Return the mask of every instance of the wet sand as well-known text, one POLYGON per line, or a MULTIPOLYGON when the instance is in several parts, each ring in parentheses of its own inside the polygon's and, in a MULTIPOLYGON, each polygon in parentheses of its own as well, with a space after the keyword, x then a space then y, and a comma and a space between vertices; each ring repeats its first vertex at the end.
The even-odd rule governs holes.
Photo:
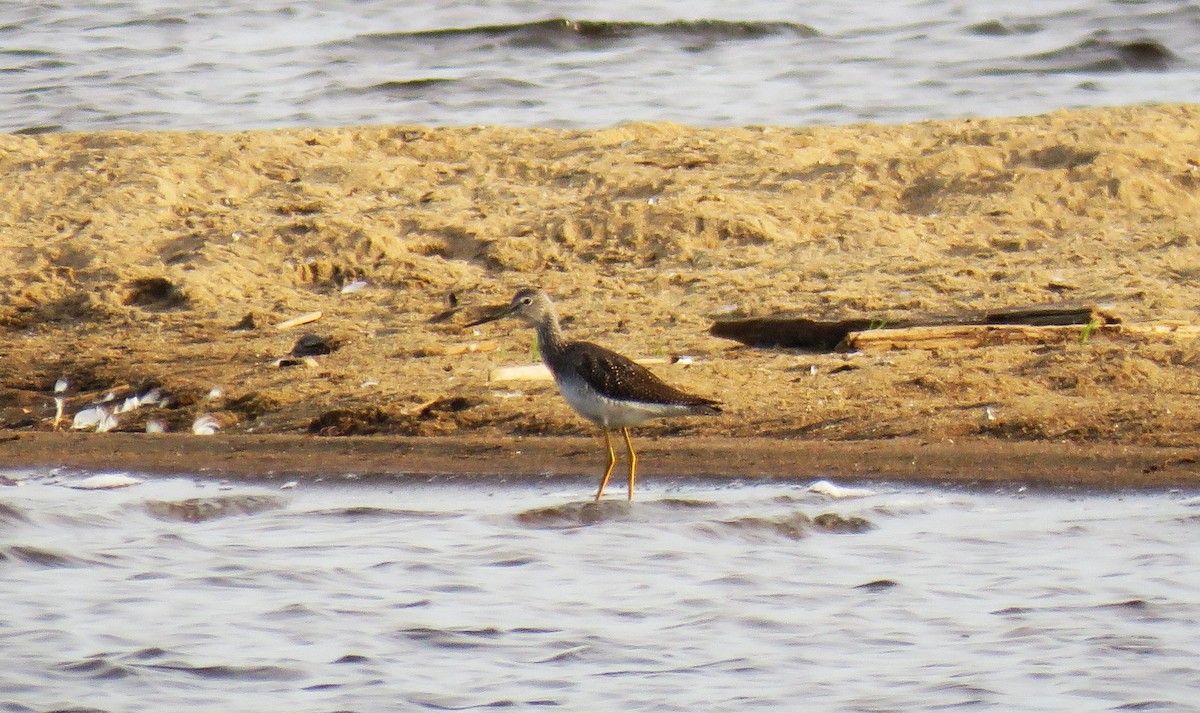
MULTIPOLYGON (((237 481, 303 481, 385 483, 483 479, 494 481, 578 480, 581 491, 592 492, 605 459, 598 439, 571 437, 480 438, 471 436, 414 438, 378 437, 327 438, 289 435, 221 435, 205 437, 182 435, 26 433, 6 435, 0 445, 0 468, 60 467, 208 476, 237 481)), ((883 480, 965 487, 1005 485, 1090 490, 1119 489, 1195 488, 1200 485, 1200 469, 1194 449, 1037 442, 1008 443, 987 439, 933 441, 909 438, 875 441, 803 441, 756 438, 673 437, 639 440, 639 482, 681 478, 717 480, 808 482, 821 477, 840 481, 883 480)), ((615 491, 625 484, 623 464, 614 475, 615 491)))
POLYGON ((548 381, 494 381, 493 369, 532 362, 532 334, 516 322, 464 327, 485 305, 506 301, 517 287, 537 283, 555 294, 569 337, 591 339, 634 357, 663 358, 656 372, 683 389, 725 401, 725 416, 660 422, 637 430, 648 478, 655 473, 763 477, 848 476, 1146 485, 1190 483, 1200 435, 1200 350, 1192 333, 1079 331, 1049 341, 843 353, 748 348, 708 334, 714 320, 786 313, 818 319, 867 319, 884 325, 918 317, 1069 300, 1099 303, 1126 324, 1194 325, 1200 305, 1200 153, 1200 106, 1176 105, 1055 112, 1045 116, 822 128, 695 129, 678 125, 638 124, 593 131, 469 128, 381 127, 229 133, 121 132, 0 136, 0 459, 9 466, 35 463, 162 470, 217 468, 230 473, 342 471, 595 474, 602 459, 593 428, 571 412, 548 381), (121 416, 116 434, 51 434, 54 383, 64 375, 79 392, 67 402, 67 418, 111 390, 158 386, 169 402, 121 416), (333 352, 278 366, 305 332, 325 339, 333 352), (206 413, 221 425, 218 437, 183 436, 206 413), (161 420, 174 436, 136 436, 151 418, 161 420), (319 319, 289 329, 277 323, 317 311, 319 319))

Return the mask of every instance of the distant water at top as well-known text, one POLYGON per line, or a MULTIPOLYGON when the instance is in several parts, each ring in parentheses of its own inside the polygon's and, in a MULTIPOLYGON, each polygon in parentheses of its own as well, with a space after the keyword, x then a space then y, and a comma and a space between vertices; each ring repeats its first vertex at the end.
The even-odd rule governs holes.
POLYGON ((324 127, 368 124, 501 125, 590 128, 635 121, 671 121, 698 126, 846 124, 863 121, 892 123, 935 118, 1032 114, 1085 106, 1200 101, 1200 4, 1178 0, 1122 1, 1047 0, 1037 3, 984 3, 967 0, 879 0, 875 2, 679 1, 387 0, 118 0, 0 3, 0 132, 173 129, 232 130, 304 126, 324 127))

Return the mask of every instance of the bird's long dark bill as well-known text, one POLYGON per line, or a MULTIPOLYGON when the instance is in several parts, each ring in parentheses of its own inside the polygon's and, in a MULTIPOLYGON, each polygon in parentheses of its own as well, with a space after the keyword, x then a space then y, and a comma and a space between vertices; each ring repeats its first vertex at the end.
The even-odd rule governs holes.
POLYGON ((513 309, 512 305, 503 305, 489 308, 483 317, 467 323, 463 326, 470 327, 498 320, 512 313, 513 309))

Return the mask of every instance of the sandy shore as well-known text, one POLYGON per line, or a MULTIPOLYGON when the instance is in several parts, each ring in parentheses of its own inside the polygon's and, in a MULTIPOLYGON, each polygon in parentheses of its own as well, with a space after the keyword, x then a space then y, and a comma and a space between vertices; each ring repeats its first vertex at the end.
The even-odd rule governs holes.
POLYGON ((1100 303, 1128 324, 1195 325, 1200 301, 1200 106, 1181 105, 1067 111, 1036 117, 799 129, 772 127, 710 130, 655 124, 586 131, 473 128, 382 127, 230 133, 109 133, 0 136, 0 461, 168 469, 193 467, 308 472, 310 459, 331 468, 340 455, 380 472, 592 473, 599 467, 593 432, 544 381, 490 381, 492 369, 532 361, 531 333, 515 322, 463 328, 485 304, 505 301, 518 286, 538 283, 556 296, 570 336, 589 338, 635 357, 692 357, 654 367, 667 381, 726 402, 722 417, 661 422, 639 430, 647 472, 804 477, 818 474, 1168 485, 1194 482, 1190 455, 1200 444, 1200 351, 1193 336, 1170 332, 1123 335, 1101 331, 1056 341, 857 353, 820 353, 748 348, 708 334, 714 319, 787 313, 822 319, 866 318, 881 324, 917 317, 1070 299, 1100 303), (125 414, 112 434, 51 434, 54 383, 64 375, 72 381, 67 418, 113 389, 160 387, 167 403, 125 414), (182 435, 205 413, 222 425, 218 438, 133 436, 153 418, 182 435), (307 331, 335 349, 288 368, 276 364, 307 331), (275 324, 316 311, 320 319, 289 329, 275 324))

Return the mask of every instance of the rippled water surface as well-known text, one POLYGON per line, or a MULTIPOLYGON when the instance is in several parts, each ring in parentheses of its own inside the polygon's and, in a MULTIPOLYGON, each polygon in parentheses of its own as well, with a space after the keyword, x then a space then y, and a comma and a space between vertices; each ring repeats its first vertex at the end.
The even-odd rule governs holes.
POLYGON ((871 495, 838 501, 796 485, 651 483, 631 508, 617 497, 598 508, 579 499, 588 485, 311 484, 288 489, 162 478, 112 492, 70 489, 84 474, 8 473, 0 490, 0 651, 0 710, 185 710, 325 711, 444 710, 497 707, 578 710, 721 710, 913 711, 946 708, 1045 711, 1189 709, 1198 694, 1200 568, 1194 544, 1200 527, 1200 499, 1185 493, 1082 495, 941 491, 879 484, 871 495))
POLYGON ((1038 113, 1059 108, 1151 102, 1190 102, 1200 97, 1200 5, 1182 0, 1109 1, 1053 0, 1037 3, 982 3, 959 0, 883 0, 873 3, 782 3, 769 0, 669 2, 478 0, 471 2, 367 0, 109 0, 100 3, 0 2, 0 130, 231 129, 305 125, 406 124, 597 127, 638 120, 668 120, 703 126, 758 124, 799 125, 1038 113))

